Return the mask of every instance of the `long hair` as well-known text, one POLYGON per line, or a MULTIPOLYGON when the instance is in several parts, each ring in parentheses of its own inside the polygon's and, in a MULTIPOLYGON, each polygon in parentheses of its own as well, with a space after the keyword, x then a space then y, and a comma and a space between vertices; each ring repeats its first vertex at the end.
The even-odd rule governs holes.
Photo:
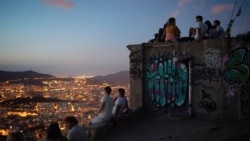
POLYGON ((173 17, 169 18, 167 23, 167 27, 171 25, 175 25, 175 19, 176 18, 173 17))
POLYGON ((47 135, 47 139, 50 140, 57 139, 62 137, 61 131, 59 127, 59 124, 57 122, 53 122, 53 124, 52 122, 48 128, 47 135))
POLYGON ((208 26, 208 30, 209 29, 213 28, 213 26, 209 20, 208 20, 206 22, 205 20, 205 24, 208 26))

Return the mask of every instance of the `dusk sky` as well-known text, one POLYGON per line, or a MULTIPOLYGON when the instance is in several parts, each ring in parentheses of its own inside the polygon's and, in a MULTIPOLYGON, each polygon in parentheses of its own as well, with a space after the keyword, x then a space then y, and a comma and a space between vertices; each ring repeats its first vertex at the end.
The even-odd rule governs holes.
POLYGON ((187 37, 189 28, 195 26, 195 18, 198 14, 203 16, 203 21, 208 20, 213 21, 218 18, 225 31, 232 15, 233 14, 233 19, 241 6, 242 11, 241 15, 235 19, 231 32, 232 36, 250 31, 250 20, 249 16, 250 10, 250 0, 151 0, 0 0, 0 70, 9 71, 24 71, 28 70, 55 75, 77 76, 82 75, 105 75, 115 73, 124 70, 129 70, 129 51, 126 45, 135 44, 140 44, 154 38, 154 35, 164 24, 169 17, 175 17, 177 26, 180 28, 182 37, 187 37), (234 3, 236 3, 234 13, 233 13, 234 3))

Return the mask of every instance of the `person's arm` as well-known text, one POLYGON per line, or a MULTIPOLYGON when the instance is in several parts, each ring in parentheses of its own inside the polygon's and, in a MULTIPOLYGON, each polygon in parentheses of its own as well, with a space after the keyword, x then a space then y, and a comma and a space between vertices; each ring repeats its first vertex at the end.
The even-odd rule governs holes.
POLYGON ((121 105, 116 105, 115 117, 118 117, 120 109, 121 109, 121 105))
POLYGON ((98 114, 102 111, 105 106, 105 102, 101 102, 101 104, 98 111, 98 114))
POLYGON ((101 99, 101 101, 99 102, 101 102, 99 107, 98 114, 103 111, 103 110, 105 106, 105 104, 107 100, 107 96, 104 95, 101 99))

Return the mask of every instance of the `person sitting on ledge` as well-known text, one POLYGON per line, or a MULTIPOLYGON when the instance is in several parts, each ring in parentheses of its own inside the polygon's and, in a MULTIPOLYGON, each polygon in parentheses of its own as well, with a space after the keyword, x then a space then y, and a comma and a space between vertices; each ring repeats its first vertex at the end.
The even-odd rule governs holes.
POLYGON ((110 96, 110 95, 112 91, 111 87, 110 86, 106 86, 104 89, 104 93, 101 99, 101 103, 98 111, 98 115, 91 120, 88 125, 94 124, 97 123, 104 123, 110 121, 111 121, 112 113, 112 109, 114 105, 114 101, 113 100, 110 96))
POLYGON ((223 27, 220 26, 220 21, 219 20, 215 20, 214 22, 214 26, 216 30, 216 37, 221 39, 225 38, 225 29, 224 31, 223 27))
POLYGON ((165 37, 164 41, 167 42, 171 41, 169 42, 175 41, 179 38, 181 33, 179 29, 176 25, 176 21, 175 18, 171 17, 172 18, 168 18, 170 19, 168 20, 166 28, 164 30, 165 37))
POLYGON ((196 17, 196 26, 195 28, 191 27, 189 31, 189 38, 192 38, 198 41, 200 41, 204 39, 205 35, 207 32, 208 27, 207 26, 206 24, 202 22, 203 18, 203 17, 199 15, 197 16, 196 17))
POLYGON ((113 107, 112 114, 113 118, 118 118, 122 116, 124 108, 126 105, 126 100, 124 96, 125 96, 125 90, 123 88, 119 88, 118 91, 118 95, 115 99, 115 106, 113 107))
POLYGON ((213 26, 209 20, 208 20, 206 21, 205 22, 206 26, 207 24, 208 29, 207 30, 206 37, 204 38, 208 39, 212 39, 216 38, 216 30, 214 26, 213 26))

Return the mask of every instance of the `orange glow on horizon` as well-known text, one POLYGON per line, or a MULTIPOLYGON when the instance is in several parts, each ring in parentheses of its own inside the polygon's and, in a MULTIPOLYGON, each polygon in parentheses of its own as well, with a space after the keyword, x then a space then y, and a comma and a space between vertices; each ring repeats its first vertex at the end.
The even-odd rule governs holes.
POLYGON ((11 111, 6 114, 8 115, 17 115, 21 117, 33 116, 37 116, 38 114, 37 113, 25 112, 11 112, 11 111))

